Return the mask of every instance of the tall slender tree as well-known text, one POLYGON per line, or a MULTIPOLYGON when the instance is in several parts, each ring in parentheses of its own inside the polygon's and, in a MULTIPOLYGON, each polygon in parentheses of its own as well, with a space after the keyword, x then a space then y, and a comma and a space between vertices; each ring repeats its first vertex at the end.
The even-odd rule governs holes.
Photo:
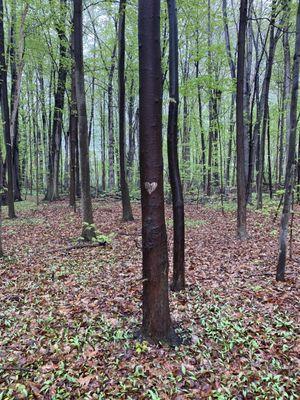
POLYGON ((184 219, 184 206, 182 186, 180 177, 178 157, 178 120, 179 92, 178 88, 179 84, 178 71, 178 26, 177 17, 176 0, 168 0, 169 30, 169 105, 168 128, 168 153, 169 173, 173 205, 173 218, 174 222, 173 227, 174 240, 173 251, 173 275, 172 290, 177 291, 184 289, 185 284, 184 248, 185 244, 184 219))
POLYGON ((126 91, 125 82, 125 32, 126 10, 126 0, 120 0, 119 9, 118 45, 118 73, 119 95, 119 152, 120 174, 120 182, 122 198, 122 203, 123 221, 132 221, 133 217, 126 175, 126 152, 125 129, 126 124, 125 117, 125 95, 126 91))
POLYGON ((244 124, 244 86, 245 64, 245 45, 247 21, 247 8, 248 10, 247 0, 240 0, 240 14, 238 38, 238 49, 237 72, 237 89, 236 110, 237 138, 236 140, 237 144, 237 200, 238 204, 237 213, 237 232, 238 238, 243 239, 247 238, 246 219, 246 189, 245 166, 244 137, 245 133, 244 124))
POLYGON ((140 173, 142 209, 143 262, 143 321, 142 332, 145 337, 155 340, 174 341, 175 335, 172 325, 169 304, 168 275, 168 255, 164 205, 163 170, 162 143, 162 80, 160 34, 160 0, 139 0, 138 17, 139 58, 140 96, 139 118, 140 124, 140 173))
MULTIPOLYGON (((69 141, 70 141, 69 145, 70 153, 70 177, 69 200, 69 205, 75 209, 76 209, 76 147, 78 139, 78 117, 77 113, 76 92, 75 76, 74 65, 72 66, 71 91, 70 107, 69 114, 70 112, 69 119, 69 141)), ((74 46, 74 42, 72 39, 72 49, 74 46)))
POLYGON ((62 136, 63 116, 65 93, 67 73, 67 67, 66 62, 68 41, 67 41, 65 24, 66 10, 66 0, 60 0, 60 11, 59 15, 60 17, 56 24, 56 29, 59 40, 59 60, 57 84, 55 95, 52 130, 49 156, 49 171, 46 200, 52 201, 58 199, 59 195, 59 172, 62 136))
POLYGON ((6 153, 7 181, 7 194, 8 214, 11 219, 16 217, 14 203, 13 176, 13 165, 12 144, 10 132, 10 119, 8 99, 7 76, 7 66, 5 58, 5 46, 3 8, 3 0, 0 0, 0 91, 1 105, 3 128, 5 145, 6 149, 6 153))
POLYGON ((300 2, 299 0, 298 5, 296 25, 296 36, 292 82, 290 109, 290 128, 289 137, 288 154, 285 177, 285 189, 281 222, 279 245, 279 258, 278 260, 276 277, 277 281, 284 281, 285 277, 286 256, 287 240, 288 226, 290 217, 292 192, 293 188, 293 183, 296 166, 295 158, 296 152, 297 128, 297 108, 298 102, 299 80, 300 52, 300 2))
POLYGON ((78 115, 78 130, 79 136, 80 158, 81 184, 82 207, 83 213, 83 230, 82 235, 85 240, 90 241, 96 236, 95 228, 93 218, 93 214, 90 187, 90 171, 88 137, 88 127, 85 92, 83 54, 83 13, 82 0, 74 0, 74 50, 75 72, 76 96, 78 115))

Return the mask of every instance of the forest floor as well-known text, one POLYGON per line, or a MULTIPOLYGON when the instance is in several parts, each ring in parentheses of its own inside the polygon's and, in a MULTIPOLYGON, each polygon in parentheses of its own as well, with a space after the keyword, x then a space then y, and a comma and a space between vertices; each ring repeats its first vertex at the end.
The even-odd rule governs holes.
MULTIPOLYGON (((235 213, 231 204, 226 205, 224 214, 214 206, 186 206, 187 229, 186 248, 187 288, 183 293, 171 293, 171 310, 175 326, 186 342, 177 348, 151 345, 133 338, 134 333, 141 322, 141 261, 140 212, 138 203, 134 205, 135 222, 125 224, 120 220, 121 208, 120 202, 101 200, 94 202, 96 226, 101 233, 112 238, 109 246, 77 249, 73 242, 81 235, 81 215, 73 213, 64 201, 41 205, 37 208, 28 201, 18 204, 18 220, 4 220, 3 237, 6 257, 0 261, 0 399, 177 399, 299 399, 299 355, 300 351, 299 328, 299 286, 296 279, 300 261, 300 208, 296 208, 294 227, 293 260, 288 262, 286 283, 276 283, 274 278, 278 252, 278 233, 279 221, 273 222, 275 205, 267 206, 263 212, 249 211, 249 240, 242 242, 235 240, 235 213)), ((167 213, 170 248, 172 232, 170 206, 167 213)))

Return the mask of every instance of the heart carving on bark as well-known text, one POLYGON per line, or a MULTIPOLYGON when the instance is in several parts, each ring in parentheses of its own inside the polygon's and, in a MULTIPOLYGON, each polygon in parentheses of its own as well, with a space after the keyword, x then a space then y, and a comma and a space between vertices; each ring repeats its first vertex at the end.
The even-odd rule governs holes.
POLYGON ((157 186, 157 182, 145 182, 145 188, 149 194, 150 195, 156 190, 157 186))

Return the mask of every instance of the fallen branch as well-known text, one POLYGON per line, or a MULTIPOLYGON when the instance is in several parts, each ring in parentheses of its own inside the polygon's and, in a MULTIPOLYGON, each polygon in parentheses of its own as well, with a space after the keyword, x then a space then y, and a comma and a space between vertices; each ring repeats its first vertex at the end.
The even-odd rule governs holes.
POLYGON ((79 249, 88 248, 103 247, 107 245, 109 243, 105 242, 99 242, 95 243, 83 243, 74 245, 66 248, 64 251, 67 251, 79 249))

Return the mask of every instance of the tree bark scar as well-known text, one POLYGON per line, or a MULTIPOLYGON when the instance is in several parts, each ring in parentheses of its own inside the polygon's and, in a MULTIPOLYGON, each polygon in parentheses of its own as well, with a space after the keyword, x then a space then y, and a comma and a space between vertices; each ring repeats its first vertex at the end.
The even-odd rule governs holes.
POLYGON ((152 218, 148 218, 145 222, 143 230, 143 236, 145 239, 143 245, 145 250, 150 250, 158 246, 162 243, 166 241, 166 238, 162 226, 154 225, 152 218))
POLYGON ((145 188, 147 191, 150 196, 156 189, 158 185, 157 182, 145 182, 145 188))

